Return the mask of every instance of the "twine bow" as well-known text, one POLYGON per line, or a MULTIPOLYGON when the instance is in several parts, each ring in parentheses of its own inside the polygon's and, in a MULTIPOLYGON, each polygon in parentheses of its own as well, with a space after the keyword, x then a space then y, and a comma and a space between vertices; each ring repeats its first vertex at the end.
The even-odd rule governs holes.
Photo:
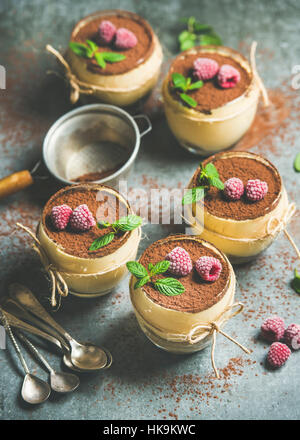
POLYGON ((203 339, 203 332, 198 336, 196 335, 199 330, 206 330, 207 336, 212 335, 211 360, 212 366, 214 370, 216 377, 220 378, 219 372, 216 367, 214 355, 215 351, 216 341, 216 336, 218 332, 238 346, 245 352, 248 354, 252 353, 248 349, 222 330, 221 330, 220 326, 223 322, 228 320, 241 313, 244 308, 244 304, 237 302, 226 308, 223 313, 224 317, 219 324, 214 321, 206 324, 198 324, 192 329, 188 335, 188 343, 194 344, 203 339), (229 310, 233 311, 228 316, 225 315, 229 310), (232 310, 236 307, 239 307, 234 311, 232 310))
POLYGON ((79 80, 72 72, 70 66, 61 54, 55 49, 51 45, 47 44, 46 49, 48 52, 53 54, 62 65, 65 70, 65 77, 70 86, 70 100, 73 105, 78 101, 80 94, 85 94, 89 95, 93 93, 96 89, 97 91, 97 87, 79 80))
POLYGON ((43 267, 48 276, 50 280, 51 286, 51 303, 52 307, 56 307, 57 303, 56 296, 58 294, 59 298, 68 296, 68 287, 64 279, 60 273, 55 267, 49 260, 47 255, 36 235, 31 231, 31 229, 19 223, 16 223, 17 226, 22 229, 26 232, 33 238, 34 242, 32 245, 33 250, 37 253, 39 257, 43 267))

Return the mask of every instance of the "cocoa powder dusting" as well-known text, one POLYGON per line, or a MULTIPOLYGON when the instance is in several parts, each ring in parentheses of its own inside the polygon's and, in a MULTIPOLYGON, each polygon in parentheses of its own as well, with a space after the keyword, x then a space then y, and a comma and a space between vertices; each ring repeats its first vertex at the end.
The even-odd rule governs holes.
MULTIPOLYGON (((229 280, 229 267, 223 258, 222 263, 223 268, 220 276, 218 280, 212 283, 203 281, 194 269, 186 276, 178 278, 185 288, 185 292, 177 296, 167 296, 160 293, 152 287, 150 283, 146 284, 143 288, 151 300, 160 305, 167 308, 180 311, 195 313, 205 310, 221 300, 225 293, 225 288, 229 280)), ((212 250, 206 247, 197 240, 185 239, 178 239, 178 236, 170 236, 167 241, 163 240, 159 240, 151 244, 145 251, 139 260, 141 264, 147 267, 149 263, 155 264, 160 261, 165 259, 166 255, 176 247, 181 247, 189 253, 194 267, 196 261, 202 256, 207 256, 214 257, 220 260, 222 258, 212 250)), ((167 272, 159 275, 154 279, 168 277, 173 275, 167 272)))
POLYGON ((100 172, 90 172, 82 175, 73 180, 77 183, 86 182, 93 182, 98 181, 107 177, 113 174, 119 170, 124 164, 125 163, 121 163, 112 169, 107 170, 100 172))
MULTIPOLYGON (((223 182, 232 177, 237 177, 241 179, 246 186, 248 180, 255 179, 259 179, 268 183, 268 192, 262 200, 255 202, 248 201, 245 194, 238 200, 233 201, 226 198, 223 192, 215 187, 211 187, 204 199, 204 206, 210 213, 218 217, 240 220, 254 219, 264 215, 271 210, 275 208, 278 203, 281 189, 281 179, 275 167, 270 162, 268 166, 258 161, 254 158, 238 157, 221 158, 222 152, 205 160, 204 164, 211 162, 214 164, 219 173, 220 177, 223 182)), ((201 171, 199 167, 193 177, 193 186, 199 186, 198 177, 201 171)))
POLYGON ((221 66, 225 64, 229 64, 235 68, 240 72, 241 78, 234 88, 224 89, 219 86, 216 77, 203 83, 205 84, 198 90, 187 92, 198 104, 193 110, 205 113, 210 114, 210 110, 220 107, 229 102, 237 98, 245 92, 250 84, 251 80, 250 74, 236 61, 232 58, 218 54, 209 52, 205 53, 201 52, 197 54, 181 54, 175 58, 171 66, 169 74, 170 75, 169 86, 173 97, 181 102, 178 91, 177 93, 172 86, 173 85, 171 77, 172 73, 179 73, 187 77, 193 78, 193 63, 197 58, 202 57, 213 59, 221 66))
POLYGON ((43 211, 42 218, 43 225, 48 236, 60 246, 68 254, 83 258, 98 258, 110 254, 124 244, 129 237, 129 233, 116 234, 114 240, 106 246, 95 251, 88 250, 93 241, 99 237, 111 232, 111 228, 106 228, 100 229, 96 226, 92 227, 89 231, 81 232, 74 232, 68 227, 62 231, 57 231, 53 226, 51 219, 51 211, 54 206, 66 204, 73 209, 82 204, 86 204, 96 220, 100 220, 111 223, 124 216, 128 215, 128 210, 127 206, 111 193, 102 188, 101 193, 101 200, 97 200, 97 195, 99 192, 99 186, 91 184, 66 187, 53 195, 47 203, 43 211))
POLYGON ((121 10, 119 14, 103 16, 88 22, 80 28, 76 34, 73 32, 71 36, 71 41, 85 43, 87 39, 94 41, 99 47, 99 52, 115 52, 126 55, 126 59, 115 63, 107 63, 105 69, 102 69, 98 64, 95 59, 86 59, 82 58, 82 62, 86 63, 88 69, 95 73, 103 75, 115 75, 122 74, 131 70, 146 61, 150 56, 153 51, 153 32, 149 24, 142 18, 135 14, 131 13, 130 17, 122 16, 121 10), (133 48, 126 50, 120 50, 115 48, 113 44, 106 46, 100 44, 98 34, 99 27, 102 21, 109 20, 114 24, 116 28, 125 28, 134 33, 137 38, 138 42, 133 48))

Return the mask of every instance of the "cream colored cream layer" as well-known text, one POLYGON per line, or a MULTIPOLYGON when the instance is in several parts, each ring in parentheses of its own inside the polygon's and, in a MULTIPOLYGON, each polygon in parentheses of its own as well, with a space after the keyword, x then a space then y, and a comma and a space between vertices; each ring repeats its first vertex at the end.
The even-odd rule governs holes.
MULTIPOLYGON (((175 342, 178 337, 184 340, 194 327, 200 324, 205 324, 218 320, 228 306, 232 305, 234 299, 235 289, 235 275, 232 267, 226 257, 221 254, 222 260, 225 258, 230 270, 229 279, 224 296, 214 305, 203 311, 195 313, 178 311, 163 307, 151 300, 142 288, 134 289, 134 285, 136 281, 134 276, 131 277, 130 284, 130 293, 132 304, 138 320, 143 331, 145 331, 144 327, 150 327, 152 332, 157 336, 163 340, 175 342)), ((204 243, 216 252, 219 253, 211 244, 204 243)), ((167 345, 161 348, 168 349, 167 345)), ((178 345, 178 351, 181 351, 179 347, 178 345)), ((173 347, 171 351, 175 351, 173 347)))
POLYGON ((66 58, 71 68, 72 73, 76 75, 78 79, 89 84, 98 87, 92 95, 102 102, 120 106, 126 106, 134 103, 148 93, 155 85, 158 79, 163 58, 162 49, 158 39, 155 35, 153 36, 154 49, 149 58, 137 67, 125 73, 116 75, 103 75, 91 72, 87 68, 85 61, 69 49, 66 54, 66 58))
POLYGON ((38 227, 37 236, 50 261, 62 275, 71 291, 83 294, 102 294, 106 293, 116 286, 127 273, 126 262, 135 259, 140 239, 141 233, 141 228, 132 231, 124 244, 111 254, 98 258, 80 258, 66 253, 62 247, 49 238, 41 222, 38 227))
MULTIPOLYGON (((206 156, 228 148, 236 143, 245 133, 252 123, 256 113, 260 90, 257 82, 254 77, 250 85, 243 95, 219 108, 212 109, 210 116, 187 107, 171 96, 169 89, 169 75, 165 78, 162 89, 165 112, 169 127, 181 145, 189 150, 206 156)), ((251 74, 251 68, 248 62, 238 54, 227 48, 221 47, 217 47, 213 49, 202 49, 206 52, 212 51, 221 55, 233 57, 245 69, 251 74)), ((186 52, 188 54, 196 54, 197 52, 194 48, 186 52)))

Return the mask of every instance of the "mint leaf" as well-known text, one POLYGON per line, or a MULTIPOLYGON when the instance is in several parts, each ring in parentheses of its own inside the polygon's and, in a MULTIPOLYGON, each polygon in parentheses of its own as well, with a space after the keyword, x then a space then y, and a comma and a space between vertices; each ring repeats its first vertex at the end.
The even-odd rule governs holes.
POLYGON ((192 83, 189 87, 189 90, 193 90, 201 88, 203 85, 204 84, 202 80, 192 83))
POLYGON ((135 282, 134 289, 135 289, 139 288, 146 284, 146 283, 150 281, 150 276, 148 275, 144 277, 139 279, 136 283, 135 282))
POLYGON ((94 55, 95 58, 98 64, 101 68, 105 69, 106 65, 106 62, 104 60, 101 52, 96 52, 94 55))
POLYGON ((143 265, 136 261, 131 261, 126 263, 127 269, 137 278, 143 278, 147 276, 148 276, 148 274, 147 270, 143 265))
POLYGON ((216 187, 218 189, 222 190, 224 189, 224 185, 222 181, 219 178, 215 177, 208 177, 210 185, 216 187))
POLYGON ((151 271, 154 266, 152 263, 149 263, 148 267, 148 271, 149 269, 151 271))
POLYGON ((127 57, 125 55, 113 52, 101 52, 102 57, 104 60, 109 62, 112 63, 118 62, 123 60, 127 57))
POLYGON ((114 238, 115 234, 112 232, 96 239, 91 245, 89 249, 89 251, 94 251, 109 244, 114 238))
POLYGON ((130 215, 126 217, 123 217, 117 221, 112 225, 116 227, 120 230, 124 232, 127 231, 131 231, 137 228, 142 225, 142 221, 143 221, 141 217, 133 214, 130 215))
POLYGON ((198 33, 211 32, 212 32, 212 28, 211 26, 206 24, 202 24, 196 21, 194 24, 194 31, 198 33))
POLYGON ((187 40, 191 40, 192 41, 196 39, 196 35, 186 30, 184 30, 179 34, 178 39, 179 42, 182 43, 187 40))
POLYGON ((168 269, 170 265, 170 261, 162 260, 164 261, 158 262, 153 268, 152 266, 151 272, 151 276, 156 274, 160 274, 166 272, 168 269))
POLYGON ((191 107, 195 107, 197 106, 197 102, 192 98, 186 94, 185 93, 181 93, 180 96, 181 100, 182 100, 191 107))
POLYGON ((291 284, 291 285, 295 292, 300 294, 300 279, 298 278, 294 278, 291 284))
POLYGON ((205 191, 204 187, 193 187, 195 188, 188 189, 184 196, 182 200, 182 205, 195 203, 203 199, 205 195, 205 191))
POLYGON ((205 167, 204 169, 207 176, 208 177, 215 177, 219 178, 219 174, 216 168, 213 164, 214 163, 208 163, 205 167))
POLYGON ((295 171, 300 172, 300 154, 299 152, 296 156, 295 160, 294 161, 294 167, 295 171))
POLYGON ((76 55, 84 57, 89 57, 90 52, 90 48, 85 45, 81 43, 74 42, 70 42, 69 45, 69 47, 76 55))
POLYGON ((99 229, 104 228, 111 226, 111 224, 107 222, 99 221, 101 222, 97 222, 97 226, 99 229))
POLYGON ((220 37, 216 34, 214 33, 209 34, 201 35, 200 38, 199 44, 202 45, 222 45, 222 41, 220 37))
POLYGON ((176 279, 174 278, 164 278, 158 280, 154 283, 154 287, 161 293, 168 296, 174 296, 182 294, 185 290, 184 286, 176 279))
POLYGON ((89 46, 93 53, 94 52, 98 50, 98 47, 96 43, 95 43, 91 40, 86 40, 87 45, 89 46))
POLYGON ((195 41, 191 39, 187 39, 181 43, 180 46, 180 50, 183 51, 190 49, 195 46, 195 41))
POLYGON ((185 92, 186 89, 186 78, 181 74, 177 73, 173 73, 172 76, 172 80, 175 88, 178 88, 185 92))

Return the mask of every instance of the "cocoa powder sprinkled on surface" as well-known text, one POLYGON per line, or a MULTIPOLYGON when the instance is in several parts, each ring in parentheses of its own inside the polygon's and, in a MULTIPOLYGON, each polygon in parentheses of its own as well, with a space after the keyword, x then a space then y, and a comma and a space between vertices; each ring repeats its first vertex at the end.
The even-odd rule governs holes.
POLYGON ((181 54, 175 58, 171 66, 169 74, 170 75, 169 84, 171 93, 173 97, 181 102, 178 91, 177 93, 172 86, 173 85, 171 77, 172 73, 179 73, 187 77, 193 78, 193 63, 197 58, 202 57, 213 59, 221 66, 225 64, 229 64, 235 68, 240 72, 241 78, 234 88, 224 89, 219 86, 216 77, 210 80, 205 81, 203 87, 197 90, 188 92, 188 95, 194 99, 198 103, 197 107, 192 109, 209 114, 211 110, 220 107, 229 102, 237 98, 244 93, 250 84, 251 80, 250 74, 236 61, 233 58, 214 53, 208 52, 206 53, 201 51, 197 54, 181 54))
MULTIPOLYGON (((277 171, 272 164, 268 165, 256 160, 254 155, 253 158, 235 156, 227 158, 222 158, 222 152, 205 160, 204 164, 211 162, 214 164, 220 175, 220 179, 224 182, 228 179, 234 177, 240 178, 246 186, 248 180, 253 179, 259 179, 268 183, 268 192, 262 200, 255 202, 248 201, 245 194, 240 199, 235 201, 229 200, 225 197, 223 191, 215 187, 211 187, 204 199, 204 203, 205 207, 210 213, 222 218, 228 218, 238 220, 254 219, 263 215, 275 208, 279 201, 278 196, 281 190, 281 181, 277 171)), ((193 186, 199 186, 198 178, 200 171, 199 167, 193 177, 193 186)))
POLYGON ((128 215, 128 209, 123 202, 122 202, 111 193, 103 189, 102 192, 102 200, 96 200, 99 189, 98 185, 87 184, 86 185, 70 186, 59 191, 50 198, 43 211, 42 217, 43 225, 48 236, 60 246, 66 253, 83 258, 98 258, 110 254, 124 244, 129 237, 129 233, 121 234, 116 234, 114 240, 106 246, 95 251, 88 250, 93 241, 99 237, 111 232, 111 228, 106 228, 100 229, 96 226, 92 227, 89 231, 81 232, 74 232, 68 227, 63 231, 57 231, 53 226, 51 219, 51 211, 54 206, 66 204, 73 209, 82 204, 86 204, 96 220, 100 220, 111 223, 115 221, 119 218, 128 215))
POLYGON ((107 63, 105 69, 102 69, 97 63, 95 59, 86 59, 82 58, 82 62, 86 64, 88 69, 96 73, 103 75, 115 75, 125 73, 145 62, 150 56, 153 51, 154 44, 153 41, 153 32, 149 24, 143 19, 137 15, 132 13, 129 17, 122 16, 120 10, 120 14, 109 15, 96 18, 92 21, 88 21, 85 25, 81 27, 76 35, 74 35, 74 30, 71 36, 71 40, 76 42, 85 43, 87 39, 94 41, 99 47, 99 52, 117 52, 125 55, 127 59, 114 63, 107 63), (117 28, 125 28, 134 33, 137 38, 138 42, 133 48, 126 50, 120 50, 111 45, 108 46, 100 45, 98 37, 98 30, 101 22, 105 20, 111 21, 117 28))
MULTIPOLYGON (((221 300, 225 293, 227 284, 229 280, 229 268, 227 263, 222 258, 222 264, 223 268, 220 276, 218 280, 212 283, 203 281, 194 269, 187 276, 178 278, 185 288, 185 292, 177 296, 167 296, 160 293, 152 287, 150 283, 146 284, 143 288, 151 300, 160 305, 167 308, 180 311, 196 313, 205 310, 221 300)), ((180 240, 175 236, 167 238, 171 241, 160 240, 151 244, 145 251, 139 260, 141 264, 147 267, 149 263, 155 264, 160 261, 165 259, 166 255, 176 247, 179 246, 186 250, 190 256, 194 266, 196 261, 202 256, 207 256, 214 257, 220 260, 220 256, 212 250, 206 247, 197 240, 183 239, 180 240)), ((156 277, 158 278, 173 277, 175 276, 167 272, 156 277)))

